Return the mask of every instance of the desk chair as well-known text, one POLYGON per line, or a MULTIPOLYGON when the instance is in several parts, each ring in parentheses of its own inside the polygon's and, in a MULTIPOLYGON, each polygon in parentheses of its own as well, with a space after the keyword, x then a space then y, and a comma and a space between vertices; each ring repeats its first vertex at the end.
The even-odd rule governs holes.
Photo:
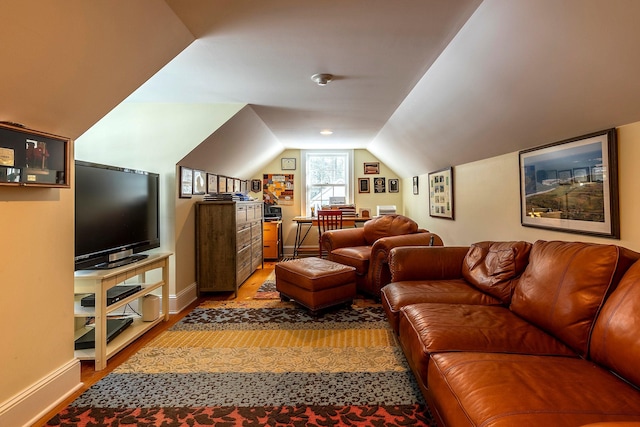
POLYGON ((343 228, 343 220, 342 211, 338 210, 317 210, 318 220, 318 228, 319 250, 319 257, 323 258, 322 241, 322 235, 325 231, 341 229, 343 228))

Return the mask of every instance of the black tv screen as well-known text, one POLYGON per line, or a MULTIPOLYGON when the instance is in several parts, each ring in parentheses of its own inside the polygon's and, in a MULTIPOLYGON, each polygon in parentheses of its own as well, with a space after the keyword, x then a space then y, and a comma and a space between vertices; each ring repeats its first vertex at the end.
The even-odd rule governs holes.
POLYGON ((140 258, 132 255, 160 246, 159 217, 159 175, 154 173, 80 161, 75 161, 75 269, 109 268, 135 261, 140 258))

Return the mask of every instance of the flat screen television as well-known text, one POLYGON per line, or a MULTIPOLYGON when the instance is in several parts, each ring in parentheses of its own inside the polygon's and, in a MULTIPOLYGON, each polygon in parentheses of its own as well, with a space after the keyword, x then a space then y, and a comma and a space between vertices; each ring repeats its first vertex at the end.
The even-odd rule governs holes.
POLYGON ((159 215, 159 175, 155 173, 86 162, 76 160, 75 168, 75 270, 112 268, 136 261, 147 256, 140 253, 160 246, 159 215))

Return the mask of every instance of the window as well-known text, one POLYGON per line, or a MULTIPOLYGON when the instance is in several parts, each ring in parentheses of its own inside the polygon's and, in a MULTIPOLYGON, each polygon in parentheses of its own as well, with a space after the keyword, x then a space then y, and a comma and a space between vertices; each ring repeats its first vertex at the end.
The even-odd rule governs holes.
POLYGON ((352 165, 352 151, 348 150, 328 150, 326 151, 303 151, 303 157, 304 161, 303 166, 306 180, 305 187, 305 198, 304 215, 309 216, 311 213, 311 207, 318 209, 325 205, 330 205, 330 197, 344 197, 347 203, 352 203, 352 198, 351 183, 353 182, 352 165))

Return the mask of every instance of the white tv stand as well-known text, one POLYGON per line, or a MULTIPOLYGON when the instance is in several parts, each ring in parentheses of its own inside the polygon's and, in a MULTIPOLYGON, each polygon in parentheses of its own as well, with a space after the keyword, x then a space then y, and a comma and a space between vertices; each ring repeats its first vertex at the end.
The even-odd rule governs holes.
MULTIPOLYGON (((152 254, 146 259, 130 264, 107 270, 81 270, 75 272, 74 285, 74 314, 76 318, 82 318, 95 317, 95 348, 75 350, 75 356, 81 360, 95 360, 95 371, 104 369, 107 364, 107 360, 154 326, 163 320, 167 321, 169 317, 169 266, 168 259, 171 253, 152 254), (106 343, 106 322, 108 314, 124 307, 133 301, 139 298, 138 311, 142 310, 142 297, 160 288, 162 295, 162 303, 161 312, 156 320, 145 322, 138 315, 132 324, 109 343, 106 343), (108 306, 106 304, 106 294, 107 290, 137 276, 137 283, 143 287, 140 291, 108 306), (161 279, 151 283, 146 283, 146 273, 161 268, 161 279), (82 307, 80 300, 88 294, 95 294, 95 307, 82 307)), ((88 331, 89 327, 83 326, 75 331, 75 340, 88 331)))

